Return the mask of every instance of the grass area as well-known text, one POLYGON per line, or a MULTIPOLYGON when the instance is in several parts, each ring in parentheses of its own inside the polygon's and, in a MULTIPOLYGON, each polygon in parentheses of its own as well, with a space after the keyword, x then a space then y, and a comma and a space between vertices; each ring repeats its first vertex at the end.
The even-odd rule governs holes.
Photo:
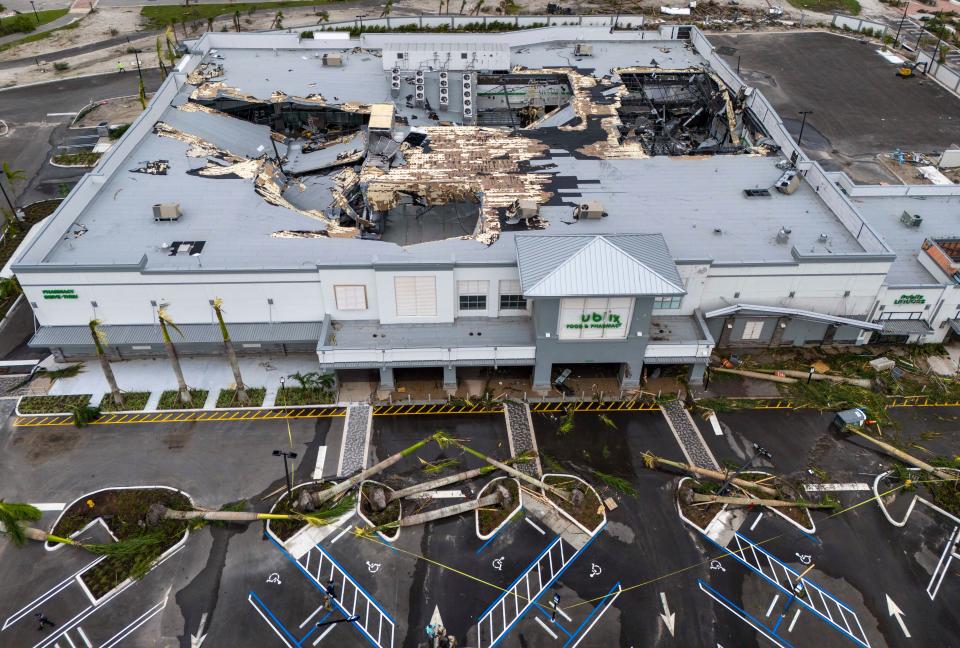
MULTIPOLYGON (((312 515, 326 519, 333 520, 354 509, 357 500, 351 495, 342 495, 338 498, 334 498, 333 504, 329 502, 320 510, 305 514, 312 515)), ((269 520, 268 525, 269 529, 282 541, 286 541, 309 522, 301 519, 293 519, 291 520, 269 520)), ((299 495, 299 489, 294 494, 294 501, 289 500, 284 493, 272 513, 277 514, 299 514, 301 513, 292 507, 299 495)), ((314 493, 332 487, 334 483, 324 483, 320 485, 315 484, 303 487, 314 493)))
POLYGON ((827 14, 836 12, 854 15, 859 15, 861 11, 861 4, 856 0, 789 0, 790 5, 796 8, 811 11, 827 14))
POLYGON ((265 397, 266 389, 262 387, 248 387, 246 390, 250 402, 243 406, 237 399, 236 389, 224 389, 220 390, 216 404, 216 407, 221 408, 246 406, 247 407, 257 407, 262 405, 265 397))
POLYGON ((123 124, 115 127, 109 128, 108 133, 110 140, 116 140, 120 139, 125 132, 130 128, 131 124, 123 124))
POLYGON ((332 0, 284 0, 277 2, 258 3, 254 2, 245 2, 226 4, 208 4, 184 6, 176 5, 144 6, 141 10, 141 16, 146 19, 143 29, 161 29, 173 23, 199 21, 239 12, 248 15, 261 9, 274 14, 279 9, 301 7, 315 7, 330 3, 332 0))
POLYGON ((102 412, 106 412, 126 410, 142 410, 146 405, 151 392, 123 392, 124 405, 120 406, 115 405, 112 395, 109 393, 105 394, 100 401, 99 408, 102 412))
POLYGON ((31 11, 4 18, 0 18, 0 36, 10 35, 16 33, 29 33, 34 31, 37 27, 51 22, 67 14, 68 10, 67 8, 59 9, 38 11, 36 15, 31 11))
POLYGON ((602 510, 603 505, 592 489, 586 487, 577 480, 562 476, 549 476, 542 479, 545 483, 563 490, 570 494, 574 488, 581 490, 583 497, 579 505, 575 505, 571 502, 558 497, 549 492, 546 493, 547 497, 586 528, 593 531, 603 520, 602 510))
POLYGON ((502 478, 490 482, 479 495, 480 498, 493 494, 496 485, 503 486, 511 494, 511 500, 507 507, 497 506, 477 509, 480 533, 484 535, 491 533, 516 509, 519 503, 519 488, 517 480, 512 478, 502 478))
POLYGON ((102 517, 120 542, 135 542, 139 543, 138 550, 123 554, 109 555, 81 577, 94 596, 99 598, 129 578, 139 578, 146 574, 153 562, 165 551, 179 541, 187 527, 186 521, 162 519, 157 525, 148 528, 145 521, 151 504, 158 503, 171 509, 188 510, 193 509, 187 497, 179 492, 162 489, 125 489, 104 491, 79 501, 66 511, 51 533, 56 535, 67 536, 77 531, 96 518, 102 517))
POLYGON ((19 411, 23 414, 35 414, 66 413, 71 412, 74 408, 83 406, 88 404, 92 394, 82 394, 80 395, 42 396, 26 396, 21 399, 19 406, 19 411))
POLYGON ((46 31, 33 33, 25 38, 4 44, 0 45, 0 53, 18 46, 29 43, 38 41, 44 39, 61 30, 72 29, 79 27, 79 21, 77 21, 60 28, 46 31))
POLYGON ((208 390, 189 390, 192 398, 191 403, 184 403, 180 401, 178 390, 167 390, 162 393, 158 405, 158 409, 163 410, 190 409, 202 409, 205 403, 208 395, 208 390))
POLYGON ((332 403, 335 395, 333 392, 321 389, 316 389, 297 387, 286 387, 278 392, 275 402, 276 406, 293 405, 319 405, 332 403))
POLYGON ((57 154, 52 157, 52 161, 56 164, 68 166, 78 166, 91 167, 95 165, 102 156, 102 153, 86 152, 57 154))

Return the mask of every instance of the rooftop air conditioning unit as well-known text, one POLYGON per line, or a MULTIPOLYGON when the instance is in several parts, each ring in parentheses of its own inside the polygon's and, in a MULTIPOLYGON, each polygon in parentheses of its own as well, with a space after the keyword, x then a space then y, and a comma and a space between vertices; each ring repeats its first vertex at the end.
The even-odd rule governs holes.
POLYGON ((181 218, 182 212, 179 203, 161 203, 153 205, 153 214, 155 222, 176 222, 181 218))
POLYGON ((603 217, 604 213, 602 205, 600 202, 592 201, 594 202, 583 203, 577 206, 574 211, 574 217, 578 219, 599 219, 603 217))
POLYGON ((800 177, 796 170, 791 169, 784 172, 775 184, 776 189, 780 192, 788 195, 794 193, 798 188, 800 184, 800 177))
POLYGON ((417 106, 423 106, 425 103, 425 94, 424 90, 422 86, 417 86, 415 94, 415 102, 417 106))
POLYGON ((342 56, 338 53, 324 53, 322 59, 322 64, 325 66, 335 67, 339 67, 343 65, 343 61, 342 56))
POLYGON ((578 43, 575 47, 575 56, 593 56, 593 45, 585 43, 578 43))
POLYGON ((911 227, 918 227, 921 225, 923 218, 918 214, 911 214, 905 210, 901 216, 900 221, 905 225, 911 227))
POLYGON ((440 89, 439 102, 441 106, 445 106, 449 105, 449 96, 448 89, 441 87, 440 89))
POLYGON ((441 81, 447 81, 448 79, 448 72, 444 71, 439 72, 439 77, 441 81))
POLYGON ((465 82, 470 82, 472 79, 472 75, 468 73, 464 73, 462 76, 462 80, 465 82))
POLYGON ((442 88, 447 88, 449 84, 448 80, 444 78, 441 78, 439 82, 439 86, 442 88))
POLYGON ((506 213, 508 223, 514 225, 519 224, 521 220, 528 221, 539 216, 539 205, 535 199, 517 199, 511 204, 506 213))

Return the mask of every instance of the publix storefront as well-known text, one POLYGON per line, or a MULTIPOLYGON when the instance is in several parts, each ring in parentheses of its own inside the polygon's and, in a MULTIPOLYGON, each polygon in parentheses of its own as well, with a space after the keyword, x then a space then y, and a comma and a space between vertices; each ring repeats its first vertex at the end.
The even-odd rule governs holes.
POLYGON ((713 344, 704 326, 698 326, 695 317, 674 318, 673 326, 684 333, 675 339, 662 336, 651 345, 652 331, 657 330, 653 315, 655 305, 663 300, 680 299, 685 294, 680 276, 661 235, 624 235, 602 236, 539 235, 516 237, 518 263, 523 294, 531 304, 536 349, 534 375, 534 388, 545 388, 560 367, 585 364, 617 365, 622 388, 639 386, 644 364, 666 361, 689 364, 705 363, 713 344))

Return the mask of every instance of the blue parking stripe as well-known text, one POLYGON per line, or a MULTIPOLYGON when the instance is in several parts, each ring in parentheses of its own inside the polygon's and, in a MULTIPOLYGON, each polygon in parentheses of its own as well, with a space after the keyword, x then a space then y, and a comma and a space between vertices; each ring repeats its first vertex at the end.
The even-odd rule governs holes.
POLYGON ((478 556, 492 541, 498 537, 501 532, 509 526, 509 522, 502 527, 483 543, 480 548, 475 552, 478 556))
POLYGON ((554 626, 558 628, 565 633, 568 637, 572 637, 571 633, 558 621, 555 621, 550 611, 549 611, 538 603, 535 602, 534 604, 545 616, 551 623, 554 626))
POLYGON ((741 614, 759 631, 775 639, 783 642, 789 648, 794 648, 792 644, 784 638, 771 631, 771 629, 737 605, 701 579, 698 579, 698 584, 708 590, 714 595, 741 614))
POLYGON ((317 621, 306 635, 302 638, 299 643, 301 644, 314 632, 318 629, 319 624, 323 623, 332 613, 332 611, 328 611, 319 621, 317 621))
POLYGON ((486 609, 477 617, 478 620, 482 619, 485 615, 497 605, 527 573, 531 571, 536 564, 540 561, 545 554, 553 548, 558 541, 562 541, 560 536, 556 536, 554 540, 549 543, 546 547, 521 573, 509 586, 505 588, 502 594, 486 609))
POLYGON ((295 645, 300 646, 300 643, 284 625, 279 620, 260 598, 252 589, 249 594, 257 601, 260 606, 270 617, 283 632, 295 645))
MULTIPOLYGON (((543 589, 544 591, 558 581, 561 576, 592 543, 598 537, 605 527, 606 523, 591 538, 588 542, 571 557, 570 561, 555 574, 554 578, 547 582, 543 589)), ((498 640, 487 648, 494 648, 507 637, 513 628, 523 617, 526 611, 530 607, 527 605, 521 614, 516 617, 507 627, 503 632, 498 640)), ((540 557, 536 560, 539 561, 540 557)))
POLYGON ((620 581, 618 581, 611 589, 591 611, 590 613, 570 637, 570 639, 564 644, 563 648, 566 648, 587 624, 590 620, 606 602, 606 599, 610 597, 621 585, 620 581))

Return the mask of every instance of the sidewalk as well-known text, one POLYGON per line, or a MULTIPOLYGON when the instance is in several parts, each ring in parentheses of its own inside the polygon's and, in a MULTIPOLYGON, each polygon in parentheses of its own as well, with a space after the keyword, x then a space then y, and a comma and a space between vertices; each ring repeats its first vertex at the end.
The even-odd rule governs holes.
POLYGON ((6 36, 0 37, 0 46, 23 39, 33 35, 61 28, 81 19, 85 14, 68 13, 63 16, 50 22, 38 26, 34 31, 27 33, 17 33, 6 36))
MULTIPOLYGON (((318 371, 318 360, 315 354, 298 354, 294 355, 239 357, 239 363, 243 378, 248 387, 266 387, 267 393, 264 405, 268 406, 273 403, 281 378, 296 372, 318 371)), ((125 391, 149 391, 153 393, 151 401, 155 402, 161 391, 177 389, 176 377, 167 358, 112 361, 111 366, 121 389, 125 391)), ((186 381, 191 388, 209 390, 214 401, 220 389, 234 387, 233 374, 225 357, 187 357, 180 360, 186 381)), ((96 358, 84 362, 83 371, 75 377, 57 379, 50 390, 49 395, 92 394, 91 402, 97 403, 109 389, 96 358)), ((297 386, 288 377, 288 386, 297 386)))

